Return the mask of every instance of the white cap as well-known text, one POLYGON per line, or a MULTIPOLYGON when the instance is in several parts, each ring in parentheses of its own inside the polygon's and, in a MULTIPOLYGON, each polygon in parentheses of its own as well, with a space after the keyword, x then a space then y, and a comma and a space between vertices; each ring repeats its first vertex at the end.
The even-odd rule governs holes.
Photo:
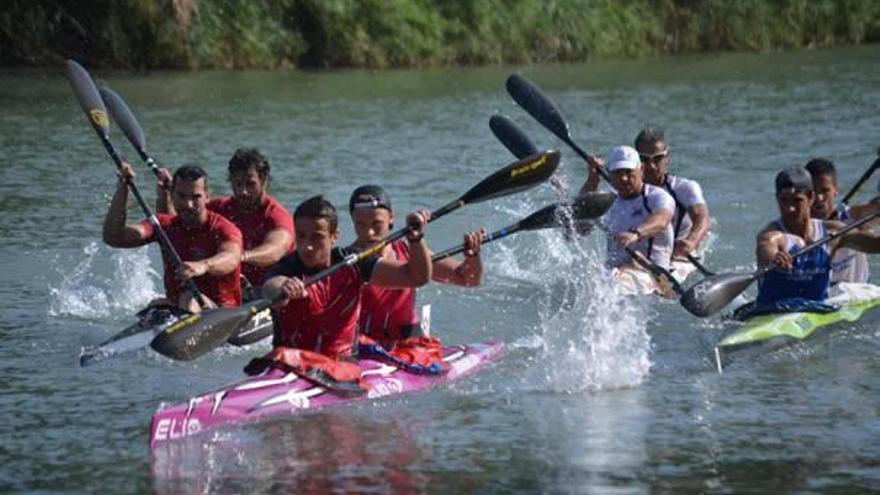
POLYGON ((629 146, 618 146, 613 148, 607 160, 607 169, 612 172, 618 170, 626 169, 631 170, 637 169, 641 164, 638 152, 633 148, 629 146))

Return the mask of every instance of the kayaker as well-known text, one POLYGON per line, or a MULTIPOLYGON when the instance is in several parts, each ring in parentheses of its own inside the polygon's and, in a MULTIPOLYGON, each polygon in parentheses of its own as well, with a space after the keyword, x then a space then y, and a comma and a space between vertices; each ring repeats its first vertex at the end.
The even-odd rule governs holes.
POLYGON ((847 248, 870 253, 880 252, 880 238, 866 232, 850 232, 794 259, 791 253, 845 225, 840 221, 811 218, 811 213, 816 197, 811 176, 804 168, 795 167, 780 171, 775 180, 776 198, 781 217, 767 225, 758 235, 756 251, 758 265, 762 267, 774 264, 778 267, 766 273, 758 281, 758 296, 756 302, 759 308, 784 300, 795 298, 810 301, 820 301, 827 298, 831 278, 832 254, 835 249, 847 248))
MULTIPOLYGON (((364 286, 359 328, 360 333, 378 342, 390 351, 399 340, 423 336, 415 304, 416 292, 414 288, 387 288, 371 283, 364 286)), ((387 236, 393 228, 394 214, 389 194, 381 187, 376 185, 364 185, 355 189, 350 196, 349 209, 357 239, 348 249, 356 251, 363 250, 387 236)), ((478 286, 481 282, 483 269, 480 253, 484 230, 464 234, 464 259, 460 261, 453 258, 446 258, 433 263, 432 281, 468 287, 478 286)), ((401 239, 386 246, 379 255, 384 259, 402 261, 407 261, 410 256, 409 243, 401 239)))
POLYGON ((672 221, 675 242, 673 250, 673 258, 678 259, 694 253, 708 234, 711 224, 710 213, 700 185, 695 181, 667 173, 670 160, 670 151, 662 130, 650 127, 646 127, 639 132, 634 143, 642 165, 643 176, 646 183, 663 188, 671 195, 675 202, 675 212, 672 221))
MULTIPOLYGON (((228 162, 228 178, 233 192, 232 196, 213 197, 208 203, 207 208, 222 215, 236 225, 243 234, 244 248, 241 255, 242 273, 248 283, 258 287, 265 281, 268 270, 284 256, 294 250, 295 234, 292 216, 284 205, 268 193, 270 166, 268 159, 257 148, 238 148, 228 162)), ((173 213, 168 197, 170 178, 169 172, 163 169, 160 173, 157 210, 173 213)))
POLYGON ((283 293, 286 303, 279 309, 281 337, 276 344, 317 352, 333 358, 350 357, 356 349, 357 327, 362 301, 362 286, 368 282, 381 287, 419 287, 431 279, 432 269, 429 252, 422 230, 431 213, 423 211, 411 213, 406 220, 410 230, 406 237, 409 247, 409 260, 404 262, 373 255, 354 265, 342 269, 306 288, 302 280, 342 260, 347 252, 334 246, 339 236, 337 211, 333 205, 322 196, 314 196, 301 203, 294 212, 297 246, 294 252, 286 256, 270 270, 267 281, 263 285, 264 294, 272 299, 283 293))
MULTIPOLYGON (((661 188, 644 182, 640 158, 638 152, 633 148, 626 145, 613 148, 607 159, 607 169, 610 173, 611 183, 617 195, 604 220, 610 234, 607 246, 608 256, 607 265, 612 268, 638 268, 623 247, 629 247, 645 256, 659 266, 666 268, 670 267, 673 244, 673 228, 671 223, 675 210, 675 202, 671 195, 661 188)), ((590 166, 588 178, 581 189, 582 193, 596 191, 599 183, 599 168, 605 166, 604 159, 594 156, 588 156, 588 162, 590 166)))
MULTIPOLYGON (((183 262, 176 270, 171 258, 163 251, 164 279, 166 299, 151 302, 151 307, 161 303, 173 305, 191 312, 197 312, 201 309, 192 292, 183 287, 183 281, 193 279, 209 306, 240 306, 242 294, 239 282, 242 237, 238 228, 220 215, 210 211, 206 207, 210 197, 206 171, 197 166, 182 166, 175 171, 170 186, 170 198, 177 214, 157 213, 156 217, 183 262)), ((126 223, 126 208, 128 197, 126 178, 134 179, 135 174, 130 164, 124 162, 119 172, 116 191, 108 208, 103 225, 103 241, 111 247, 127 248, 138 247, 157 240, 157 235, 152 224, 147 220, 131 224, 126 223)))
MULTIPOLYGON (((847 223, 857 221, 880 210, 880 203, 876 200, 864 204, 851 206, 844 203, 837 204, 837 198, 839 191, 839 185, 835 166, 830 160, 823 158, 813 158, 804 166, 811 176, 816 197, 811 212, 812 217, 823 220, 837 220, 847 223)), ((866 254, 841 247, 834 252, 831 264, 832 268, 831 278, 832 284, 843 282, 867 283, 870 276, 868 260, 866 254)))

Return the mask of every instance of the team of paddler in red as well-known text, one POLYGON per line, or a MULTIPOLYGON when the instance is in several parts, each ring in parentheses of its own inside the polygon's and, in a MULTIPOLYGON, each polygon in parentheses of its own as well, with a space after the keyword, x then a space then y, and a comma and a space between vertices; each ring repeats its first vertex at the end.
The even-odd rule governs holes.
MULTIPOLYGON (((305 287, 309 277, 342 260, 349 253, 365 249, 390 234, 395 218, 388 193, 376 184, 354 189, 348 207, 358 239, 347 249, 335 246, 340 234, 337 208, 322 196, 314 196, 300 203, 292 216, 282 203, 267 192, 271 169, 267 158, 257 149, 238 149, 229 161, 228 176, 233 194, 227 197, 211 197, 207 174, 198 166, 182 166, 172 174, 162 168, 157 185, 157 218, 183 262, 177 267, 163 251, 165 298, 155 301, 193 312, 217 306, 236 306, 243 303, 243 285, 260 289, 264 297, 285 299, 275 311, 276 331, 272 360, 291 354, 287 350, 308 351, 310 358, 327 358, 346 361, 357 356, 359 348, 379 348, 393 359, 426 367, 440 362, 440 340, 423 335, 415 308, 415 288, 432 280, 464 286, 479 286, 483 275, 480 254, 483 231, 465 233, 464 260, 448 258, 434 262, 422 232, 431 212, 419 209, 405 218, 408 231, 406 238, 387 245, 382 251, 305 287), (183 283, 192 279, 203 296, 201 302, 183 283)), ((112 247, 138 247, 157 240, 157 234, 149 221, 126 223, 128 188, 124 179, 135 177, 132 167, 124 162, 103 226, 103 240, 112 247)))

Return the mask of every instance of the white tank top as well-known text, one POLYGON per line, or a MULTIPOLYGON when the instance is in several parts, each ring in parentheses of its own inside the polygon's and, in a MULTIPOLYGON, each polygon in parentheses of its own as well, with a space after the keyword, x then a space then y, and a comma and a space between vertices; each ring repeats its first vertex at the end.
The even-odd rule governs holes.
MULTIPOLYGON (((613 234, 624 232, 639 226, 654 212, 660 210, 675 211, 675 203, 672 197, 662 188, 646 184, 640 194, 632 198, 624 199, 618 196, 605 216, 605 221, 609 231, 613 234)), ((663 232, 650 238, 643 238, 631 246, 635 250, 640 252, 658 265, 669 269, 673 245, 673 228, 671 222, 663 232)), ((608 259, 607 265, 612 268, 620 266, 630 261, 630 256, 614 241, 613 236, 609 236, 607 244, 608 259)))
POLYGON ((692 231, 692 222, 687 210, 694 206, 702 204, 706 204, 700 185, 695 181, 668 174, 667 174, 664 185, 664 189, 671 194, 676 202, 676 206, 680 205, 681 209, 676 207, 674 216, 672 222, 676 240, 684 239, 692 231))

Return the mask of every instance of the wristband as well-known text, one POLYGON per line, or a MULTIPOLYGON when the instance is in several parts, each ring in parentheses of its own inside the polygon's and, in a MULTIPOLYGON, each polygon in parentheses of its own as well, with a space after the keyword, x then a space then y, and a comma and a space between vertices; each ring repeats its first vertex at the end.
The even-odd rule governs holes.
POLYGON ((246 250, 243 250, 241 255, 240 260, 242 263, 246 263, 248 259, 248 255, 246 250))
POLYGON ((638 240, 640 237, 641 239, 641 235, 637 227, 636 228, 632 228, 628 230, 630 232, 635 234, 638 240))

